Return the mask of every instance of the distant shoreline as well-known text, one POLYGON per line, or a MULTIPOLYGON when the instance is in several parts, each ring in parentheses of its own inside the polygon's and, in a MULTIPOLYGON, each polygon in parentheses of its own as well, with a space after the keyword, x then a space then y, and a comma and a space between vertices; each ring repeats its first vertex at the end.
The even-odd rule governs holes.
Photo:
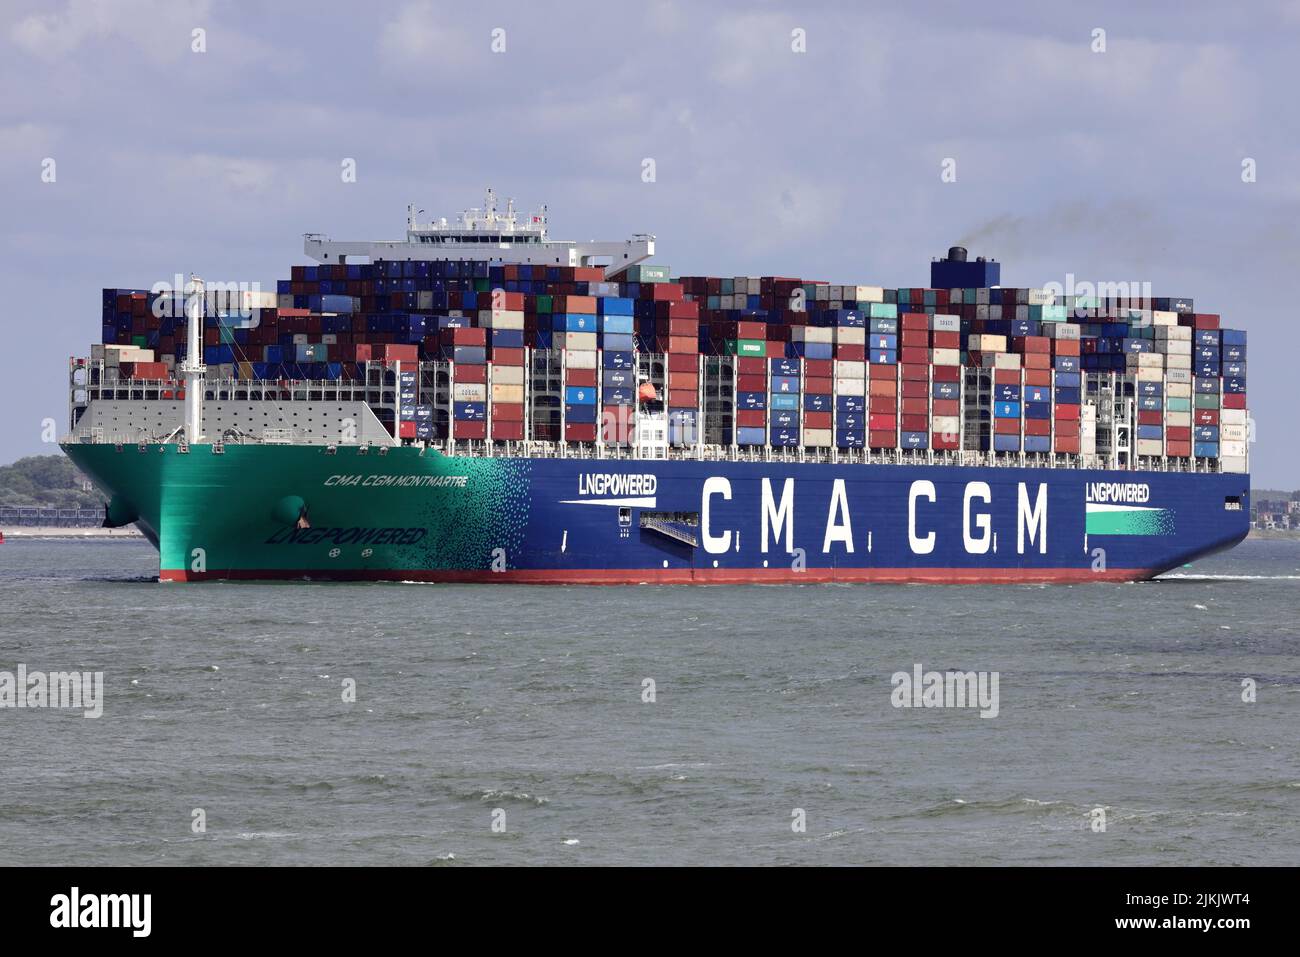
POLYGON ((1259 540, 1300 540, 1300 529, 1279 529, 1267 530, 1252 528, 1249 533, 1248 538, 1259 540))
POLYGON ((92 527, 26 526, 11 526, 0 529, 6 541, 17 541, 27 539, 52 538, 110 540, 143 540, 143 534, 134 527, 114 528, 92 527))

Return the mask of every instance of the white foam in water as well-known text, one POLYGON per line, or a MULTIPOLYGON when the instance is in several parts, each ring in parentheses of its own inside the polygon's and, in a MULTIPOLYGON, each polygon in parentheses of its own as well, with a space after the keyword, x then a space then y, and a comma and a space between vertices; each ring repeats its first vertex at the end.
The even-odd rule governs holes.
POLYGON ((1168 574, 1159 576, 1157 580, 1167 580, 1172 579, 1202 581, 1268 580, 1300 580, 1300 575, 1206 575, 1184 574, 1168 574))

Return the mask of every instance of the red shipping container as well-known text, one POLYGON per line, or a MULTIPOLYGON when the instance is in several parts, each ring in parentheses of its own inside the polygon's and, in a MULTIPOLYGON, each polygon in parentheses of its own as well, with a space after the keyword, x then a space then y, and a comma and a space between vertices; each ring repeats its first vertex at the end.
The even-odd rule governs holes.
POLYGON ((916 365, 927 366, 930 362, 930 349, 923 347, 905 347, 899 350, 899 361, 904 367, 906 377, 906 371, 909 365, 916 365))
POLYGON ((441 342, 445 345, 474 346, 486 346, 487 340, 487 328, 461 327, 443 329, 440 334, 441 342))
POLYGON ((1024 370, 1024 385, 1031 386, 1050 387, 1052 384, 1052 370, 1029 369, 1024 370))
POLYGON ((1137 420, 1139 425, 1161 425, 1163 422, 1163 412, 1159 410, 1139 410, 1137 420))
POLYGON ((999 418, 994 418, 994 432, 997 434, 1006 434, 1019 435, 1021 430, 1021 424, 1019 419, 999 418))
POLYGON ((828 395, 833 393, 833 379, 829 378, 806 376, 804 384, 804 392, 810 394, 819 394, 828 395))
POLYGON ((897 427, 897 415, 888 413, 869 413, 868 425, 870 430, 882 430, 887 429, 892 430, 897 427))
POLYGON ((1165 455, 1173 457, 1191 457, 1192 453, 1192 443, 1189 441, 1179 441, 1167 440, 1165 447, 1165 455))
POLYGON ((667 356, 668 370, 671 372, 696 372, 698 369, 698 359, 696 355, 684 353, 671 353, 667 356))
MULTIPOLYGON (((411 344, 384 344, 382 348, 382 357, 385 361, 392 362, 398 361, 403 362, 418 362, 418 346, 411 344)), ((485 330, 476 330, 480 332, 485 332, 485 330)))
MULTIPOLYGON (((680 299, 675 301, 655 301, 655 316, 660 319, 698 320, 700 315, 700 307, 697 301, 680 299)), ((690 334, 694 334, 693 330, 690 334)))
POLYGON ((1197 425, 1204 426, 1209 426, 1218 425, 1220 420, 1220 414, 1218 410, 1204 409, 1198 409, 1194 411, 1194 420, 1197 425))
POLYGON ((1019 385, 1021 382, 1021 370, 1017 369, 1000 369, 994 368, 994 384, 1000 384, 1019 385))
POLYGON ((1054 406, 1054 413, 1055 417, 1058 421, 1065 420, 1070 420, 1077 421, 1080 417, 1080 406, 1077 404, 1058 405, 1054 406))
POLYGON ((767 414, 765 410, 757 409, 738 409, 735 414, 736 418, 736 425, 739 427, 764 427, 766 424, 766 418, 767 414))
POLYGON ((510 366, 520 366, 524 364, 524 348, 513 348, 493 347, 489 350, 488 357, 495 365, 510 366))
POLYGON ((932 434, 932 448, 936 450, 956 450, 960 447, 958 434, 947 434, 936 432, 932 434))
POLYGON ((766 376, 762 375, 750 375, 742 374, 737 376, 736 390, 742 392, 763 392, 767 391, 767 385, 766 376))
POLYGON ((596 314, 596 297, 586 296, 562 295, 554 297, 552 307, 552 314, 596 314))
POLYGON ((1080 451, 1080 440, 1077 436, 1071 437, 1064 436, 1058 433, 1054 441, 1054 448, 1055 452, 1065 454, 1078 454, 1080 451))
POLYGON ((1186 426, 1169 426, 1165 428, 1166 443, 1181 442, 1190 442, 1192 438, 1191 433, 1191 428, 1186 426))
POLYGON ((565 440, 570 442, 579 441, 595 441, 597 432, 597 423, 565 423, 565 440))
POLYGON ((452 363, 453 381, 457 383, 486 383, 487 365, 459 363, 452 363))
MULTIPOLYGON (((658 333, 666 333, 671 337, 684 337, 697 338, 699 330, 699 320, 694 318, 673 318, 657 322, 655 328, 658 333)), ((659 304, 676 306, 681 304, 675 303, 669 304, 659 304)))
POLYGON ((871 396, 868 401, 868 408, 870 413, 896 414, 898 407, 898 399, 893 396, 871 396))
MULTIPOLYGON (((767 360, 763 358, 753 357, 738 357, 736 360, 736 371, 738 376, 757 376, 761 377, 765 376, 767 365, 767 360)), ((695 367, 691 370, 694 371, 695 367)))
POLYGON ((961 414, 959 399, 934 399, 932 412, 934 416, 956 416, 961 414))
POLYGON ((507 403, 493 402, 492 407, 493 422, 523 422, 524 405, 520 403, 507 403))
POLYGON ((688 389, 695 392, 698 388, 699 374, 695 372, 675 372, 669 371, 667 378, 667 384, 669 389, 688 389))
POLYGON ((962 366, 933 366, 932 379, 936 382, 960 382, 962 375, 962 366))
POLYGON ((414 439, 416 436, 416 424, 412 419, 398 422, 398 438, 405 439, 414 439))
POLYGON ((1193 320, 1194 328, 1200 330, 1215 330, 1220 328, 1220 314, 1193 314, 1193 320))
POLYGON ((843 343, 835 345, 835 354, 837 359, 844 361, 850 361, 861 362, 866 360, 866 349, 865 345, 859 344, 854 344, 843 343))
POLYGON ((1057 356, 1072 356, 1077 357, 1081 355, 1081 345, 1080 340, 1073 340, 1057 339, 1052 341, 1054 345, 1053 353, 1057 356))
POLYGON ((930 334, 930 330, 918 328, 912 329, 904 328, 900 336, 899 345, 905 348, 910 347, 917 347, 926 348, 929 346, 930 334))
POLYGON ((669 390, 668 397, 668 404, 670 408, 696 408, 698 404, 697 390, 669 390))
POLYGON ((891 377, 889 378, 870 378, 868 381, 868 393, 872 396, 886 396, 893 397, 897 395, 897 382, 891 377))
POLYGON ((828 411, 805 411, 803 414, 803 423, 805 428, 816 429, 829 429, 833 427, 832 420, 832 413, 828 411))
POLYGON ((454 420, 452 428, 455 439, 483 439, 487 437, 486 421, 474 421, 454 420))
POLYGON ((573 368, 567 368, 565 371, 565 386, 591 387, 595 387, 597 383, 597 370, 593 369, 573 368))
MULTIPOLYGON (((812 378, 830 378, 834 376, 834 361, 823 359, 805 359, 804 364, 805 376, 812 378)), ((805 391, 813 392, 814 390, 809 389, 805 391)))
POLYGON ((897 436, 893 430, 868 431, 868 446, 872 448, 895 448, 897 445, 897 436))
POLYGON ((765 323, 749 321, 739 321, 734 324, 735 330, 734 336, 728 334, 727 338, 746 339, 765 339, 767 334, 767 327, 765 323))
POLYGON ((1221 398, 1221 407, 1227 409, 1247 409, 1246 393, 1224 393, 1221 398))
POLYGON ((901 427, 903 431, 929 431, 929 419, 928 415, 922 414, 905 414, 901 416, 901 427))
MULTIPOLYGON (((678 283, 644 283, 640 285, 641 298, 657 301, 681 300, 684 294, 684 287, 678 283)), ((748 338, 742 335, 741 338, 748 338)))
POLYGON ((1052 340, 1043 336, 1012 336, 1011 341, 1011 351, 1024 354, 1050 354, 1052 340))
POLYGON ((1046 436, 1051 434, 1051 421, 1047 419, 1026 419, 1024 422, 1024 434, 1031 436, 1046 436))
POLYGON ((915 329, 928 330, 930 322, 930 318, 928 314, 922 313, 909 313, 901 314, 900 327, 903 330, 915 329))
POLYGON ((929 384, 923 381, 917 380, 906 380, 901 383, 901 395, 907 399, 919 398, 927 401, 931 391, 929 384))
POLYGON ((667 345, 665 351, 671 353, 698 354, 699 347, 697 338, 688 336, 672 336, 664 343, 664 337, 658 337, 657 342, 667 345))
POLYGON ((1057 420, 1054 425, 1054 431, 1057 436, 1077 437, 1080 433, 1080 426, 1078 420, 1057 420))
POLYGON ((488 306, 493 312, 502 311, 525 311, 525 298, 523 293, 507 291, 501 288, 491 290, 488 306))
POLYGON ((961 344, 960 339, 960 333, 951 331, 934 331, 931 335, 931 344, 936 348, 943 348, 960 349, 961 344))
MULTIPOLYGON (((900 405, 901 411, 905 414, 928 416, 929 412, 929 401, 928 397, 905 397, 901 398, 900 405)), ((904 430, 912 430, 904 424, 904 430)))
POLYGON ((928 382, 930 366, 928 364, 921 364, 903 364, 900 366, 901 370, 901 376, 903 380, 923 381, 928 382))
POLYGON ((496 416, 494 411, 494 417, 491 427, 491 437, 495 440, 523 440, 524 424, 522 420, 506 420, 496 416))
POLYGON ((1026 370, 1050 370, 1053 366, 1053 361, 1051 356, 1047 354, 1035 353, 1027 353, 1022 358, 1022 364, 1026 370))
POLYGON ((585 267, 575 267, 573 270, 573 280, 577 282, 584 282, 589 283, 594 282, 598 283, 604 281, 604 267, 598 266, 589 266, 585 267))

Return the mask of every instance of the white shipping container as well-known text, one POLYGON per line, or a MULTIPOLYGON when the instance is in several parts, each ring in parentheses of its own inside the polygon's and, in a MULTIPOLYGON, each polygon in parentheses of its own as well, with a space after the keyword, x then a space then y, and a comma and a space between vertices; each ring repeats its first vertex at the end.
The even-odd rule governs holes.
POLYGON ((593 332, 557 332, 553 333, 553 347, 557 349, 576 351, 594 351, 597 347, 597 334, 593 332))
POLYGON ((836 395, 866 396, 866 379, 854 378, 845 378, 837 377, 835 381, 836 395))
POLYGON ((884 303, 884 291, 883 287, 859 285, 855 287, 855 293, 854 297, 856 302, 871 302, 884 303))
POLYGON ((834 339, 836 343, 855 345, 865 345, 867 332, 866 328, 856 327, 834 327, 834 339))
POLYGON ((1245 457, 1231 457, 1221 456, 1219 463, 1221 471, 1233 473, 1245 473, 1247 470, 1247 461, 1245 457))
POLYGON ((1165 375, 1167 383, 1190 384, 1192 377, 1189 369, 1179 369, 1167 368, 1165 375))
POLYGON ((1154 325, 1159 326, 1170 327, 1177 326, 1177 313, 1168 311, 1156 310, 1152 312, 1152 321, 1154 325))
POLYGON ((1136 381, 1141 382, 1161 382, 1164 378, 1164 370, 1158 367, 1138 367, 1136 371, 1136 381))
POLYGON ((1192 342, 1189 340, 1174 340, 1157 340, 1156 345, 1157 351, 1165 354, 1176 355, 1186 355, 1190 356, 1192 353, 1192 342))
MULTIPOLYGON (((597 369, 597 353, 594 349, 589 351, 573 350, 566 353, 565 361, 568 368, 589 369, 597 369)), ((557 333, 557 337, 561 334, 557 333)))
POLYGON ((1247 422, 1247 410, 1241 409, 1220 409, 1220 425, 1245 425, 1247 422))
POLYGON ((1078 324, 1067 322, 1057 322, 1042 326, 1042 334, 1048 337, 1061 340, 1079 340, 1081 336, 1081 329, 1078 324))
POLYGON ((1172 381, 1168 381, 1165 386, 1166 395, 1171 398, 1191 398, 1191 384, 1172 381))
POLYGON ((1150 368, 1163 369, 1166 356, 1159 353, 1126 353, 1126 363, 1129 368, 1150 368))
POLYGON ((837 378, 858 379, 864 379, 866 375, 866 363, 861 361, 849 360, 835 360, 835 374, 837 378))
POLYGON ((321 334, 321 344, 337 344, 337 334, 321 334))
POLYGON ((800 341, 824 343, 831 344, 833 335, 831 327, 801 326, 792 326, 791 331, 791 336, 794 341, 800 341))
POLYGON ((833 430, 829 429, 808 429, 804 428, 803 433, 804 445, 815 447, 830 447, 833 443, 833 430))
POLYGON ((479 310, 479 323, 481 327, 492 329, 520 330, 524 329, 524 312, 507 310, 479 310))
POLYGON ((998 369, 1021 369, 1021 355, 1014 353, 998 353, 994 355, 994 363, 993 368, 998 369))
POLYGON ((931 351, 931 364, 935 366, 959 366, 961 363, 961 354, 959 349, 949 348, 936 348, 931 351))
POLYGON ((1167 426, 1182 427, 1190 427, 1192 424, 1192 413, 1188 412, 1179 412, 1165 411, 1164 421, 1167 426))
POLYGON ((1244 440, 1230 440, 1224 439, 1221 435, 1220 446, 1220 456, 1224 458, 1244 458, 1246 454, 1246 444, 1244 440))
POLYGON ((1005 336, 989 334, 970 335, 968 348, 972 351, 991 352, 1005 352, 1007 347, 1007 340, 1005 336))
POLYGON ((1028 290, 1028 305, 1050 305, 1055 303, 1054 294, 1044 289, 1038 289, 1032 288, 1028 290))
POLYGON ((452 396, 454 402, 480 402, 486 400, 486 385, 482 383, 452 383, 452 396))
POLYGON ((931 318, 931 323, 930 327, 933 331, 948 332, 960 332, 960 317, 951 315, 935 313, 931 318))
POLYGON ((493 363, 490 372, 493 384, 514 385, 524 385, 524 366, 518 366, 502 365, 493 363))
POLYGON ((493 383, 492 388, 492 402, 497 403, 520 404, 524 402, 524 385, 493 383))
POLYGON ((1140 456, 1162 456, 1164 453, 1164 445, 1162 440, 1144 439, 1137 440, 1137 454, 1140 456))
POLYGON ((1165 363, 1168 369, 1173 370, 1185 370, 1190 373, 1192 366, 1192 357, 1189 355, 1176 355, 1172 354, 1165 357, 1165 363))
POLYGON ((293 334, 292 339, 292 343, 295 345, 302 345, 309 344, 309 336, 306 334, 293 334))
POLYGON ((1220 438, 1222 442, 1245 442, 1247 437, 1247 432, 1245 424, 1221 424, 1220 429, 1220 438))
POLYGON ((278 309, 290 309, 294 308, 294 298, 292 294, 278 295, 276 303, 278 309))
POLYGON ((1184 340, 1190 342, 1192 339, 1192 330, 1190 327, 1178 326, 1158 326, 1155 330, 1156 340, 1184 340))
POLYGON ((957 435, 960 431, 960 416, 933 416, 931 422, 932 433, 938 434, 957 435))

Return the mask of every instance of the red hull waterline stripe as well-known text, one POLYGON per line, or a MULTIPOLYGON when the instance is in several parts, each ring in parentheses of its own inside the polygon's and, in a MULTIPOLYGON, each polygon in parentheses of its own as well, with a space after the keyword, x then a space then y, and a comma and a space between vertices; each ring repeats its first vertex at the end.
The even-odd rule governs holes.
POLYGON ((199 573, 173 569, 160 570, 160 581, 247 580, 408 581, 439 583, 497 583, 573 585, 658 584, 812 584, 835 583, 928 584, 1047 584, 1104 582, 1126 582, 1149 579, 1159 572, 1151 569, 1109 569, 1097 572, 1090 569, 963 569, 871 568, 811 569, 801 573, 785 569, 551 569, 492 571, 485 570, 293 569, 237 569, 199 573))

